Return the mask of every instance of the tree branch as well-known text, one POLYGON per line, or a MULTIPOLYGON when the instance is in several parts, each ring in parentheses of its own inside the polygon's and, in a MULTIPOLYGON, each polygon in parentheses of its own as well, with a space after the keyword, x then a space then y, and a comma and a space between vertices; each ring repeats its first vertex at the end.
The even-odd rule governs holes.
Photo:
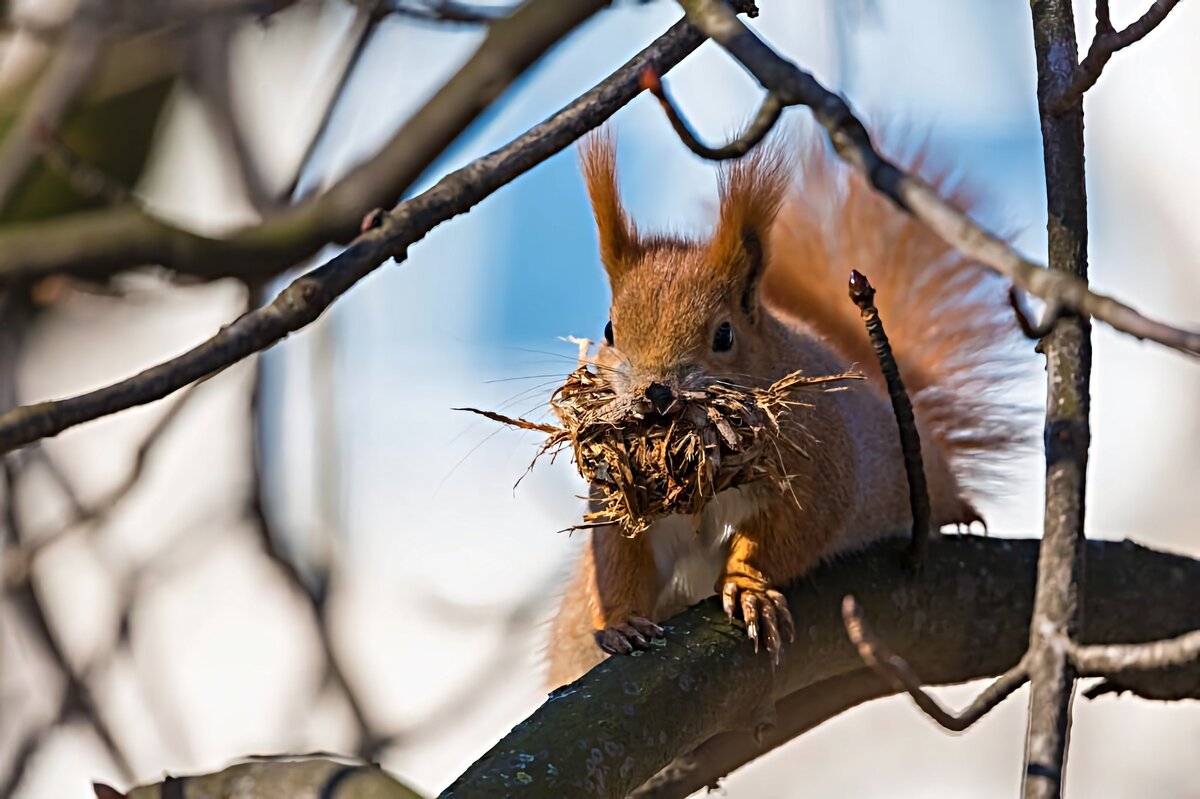
POLYGON ((911 568, 920 568, 932 526, 932 513, 919 436, 911 400, 905 388, 883 324, 874 302, 875 290, 866 276, 852 269, 849 281, 849 296, 859 310, 886 384, 897 426, 908 486, 912 521, 912 535, 907 561, 911 568))
POLYGON ((838 155, 864 174, 872 185, 904 210, 912 214, 959 251, 1008 278, 1029 293, 1073 311, 1102 320, 1113 327, 1138 338, 1152 340, 1194 356, 1200 356, 1200 332, 1180 329, 1148 318, 1119 301, 1090 291, 1086 281, 1071 273, 1048 269, 1022 256, 1004 241, 986 230, 943 199, 927 183, 898 169, 874 149, 867 131, 844 100, 824 87, 809 73, 781 57, 738 20, 722 0, 678 0, 695 26, 720 44, 783 104, 809 106, 818 122, 826 130, 838 155))
POLYGON ((408 248, 439 224, 466 211, 504 185, 561 150, 603 122, 640 92, 639 75, 648 64, 664 73, 703 42, 703 35, 681 21, 612 75, 557 114, 501 148, 448 175, 427 191, 399 205, 336 258, 293 281, 271 304, 245 314, 205 342, 186 353, 112 385, 71 398, 19 407, 0 416, 0 452, 60 433, 69 427, 163 397, 194 381, 268 347, 316 319, 338 297, 389 258, 404 259, 408 248))
POLYGON ((744 132, 724 145, 711 147, 701 142, 668 96, 658 74, 649 68, 642 74, 642 86, 653 94, 658 101, 672 127, 683 143, 696 154, 705 159, 717 161, 739 158, 762 141, 780 119, 784 106, 774 94, 767 94, 754 117, 744 132))
POLYGON ((1121 31, 1115 31, 1112 27, 1107 0, 1099 0, 1096 10, 1096 31, 1087 54, 1073 71, 1068 83, 1057 90, 1047 98, 1047 106, 1052 113, 1059 114, 1082 100, 1083 96, 1098 80, 1105 66, 1116 52, 1143 39, 1160 24, 1180 0, 1155 0, 1142 16, 1121 31))
MULTIPOLYGON (((1080 597, 1084 590, 1085 498, 1090 428, 1091 327, 1087 318, 1074 316, 1055 323, 1043 342, 1047 374, 1047 407, 1044 431, 1046 466, 1045 515, 1034 612, 1029 631, 1029 649, 1026 658, 1031 686, 1025 755, 1024 795, 1027 799, 1060 797, 1067 753, 1075 673, 1064 652, 1053 644, 1057 637, 1075 638, 1081 626, 1080 597)), ((1082 105, 1056 115, 1048 103, 1070 74, 1076 59, 1076 36, 1070 0, 1035 0, 1031 5, 1045 169, 1048 219, 1048 260, 1051 271, 1084 282, 1087 276, 1087 226, 1082 105)))
POLYGON ((868 625, 858 604, 853 596, 847 595, 843 601, 843 619, 847 632, 863 660, 897 691, 907 692, 923 712, 945 729, 955 732, 963 732, 1028 681, 1028 671, 1024 658, 1003 674, 976 697, 968 707, 958 714, 948 712, 932 697, 921 689, 923 682, 905 660, 892 652, 880 637, 875 634, 868 625))
MULTIPOLYGON (((922 575, 915 579, 900 563, 905 542, 891 540, 822 568, 787 592, 790 606, 807 627, 805 642, 786 651, 782 665, 775 670, 727 620, 715 599, 700 604, 669 621, 664 645, 640 656, 610 658, 576 682, 553 692, 547 702, 474 764, 443 793, 442 797, 547 796, 625 796, 673 761, 714 738, 745 725, 776 700, 836 678, 847 707, 888 692, 887 687, 865 680, 860 656, 846 638, 840 610, 841 597, 852 592, 872 608, 875 626, 931 685, 998 675, 1019 662, 1027 644, 1027 624, 1032 612, 1038 542, 961 536, 932 540, 922 575)), ((1152 551, 1126 543, 1089 542, 1088 642, 1139 641, 1169 637, 1200 628, 1200 561, 1152 551)), ((814 724, 837 709, 826 707, 808 719, 814 724)))
POLYGON ((300 262, 331 242, 350 242, 357 234, 362 214, 374 207, 391 207, 437 156, 526 69, 582 22, 608 4, 608 0, 530 0, 509 17, 495 21, 474 56, 400 128, 379 153, 350 172, 326 192, 306 199, 257 224, 220 239, 201 236, 123 208, 86 212, 14 228, 0 235, 0 278, 9 282, 18 277, 37 278, 60 271, 97 281, 123 269, 152 264, 205 279, 231 276, 246 279, 267 279, 300 262))

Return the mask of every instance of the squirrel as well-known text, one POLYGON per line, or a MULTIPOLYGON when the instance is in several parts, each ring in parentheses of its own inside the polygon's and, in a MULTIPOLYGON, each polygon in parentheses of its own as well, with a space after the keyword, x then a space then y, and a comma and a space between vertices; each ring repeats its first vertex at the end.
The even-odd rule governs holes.
MULTIPOLYGON (((801 368, 806 375, 834 375, 855 367, 867 376, 863 387, 804 395, 812 404, 785 417, 786 436, 800 445, 785 454, 792 489, 787 494, 768 480, 724 490, 708 501, 696 519, 676 515, 657 520, 643 533, 628 539, 615 524, 593 528, 550 629, 547 677, 552 688, 574 680, 607 656, 646 648, 664 632, 657 623, 715 591, 729 617, 740 616, 757 652, 760 642, 777 662, 785 640, 794 638, 794 624, 782 589, 814 568, 824 558, 912 528, 912 516, 897 424, 871 344, 846 287, 852 269, 864 271, 877 289, 876 302, 914 406, 935 527, 981 521, 966 485, 989 455, 1003 454, 1019 437, 1014 417, 998 397, 1009 338, 1017 329, 1005 292, 989 273, 871 188, 861 176, 834 160, 820 139, 785 150, 778 139, 721 168, 717 220, 710 236, 698 238, 642 233, 628 215, 618 192, 614 138, 597 131, 580 146, 582 170, 598 230, 600 258, 612 289, 611 313, 593 364, 608 375, 618 395, 634 392, 663 408, 678 390, 722 380, 741 386, 764 386, 801 368)), ((966 191, 936 177, 932 182, 964 211, 976 203, 966 191)), ((926 159, 920 151, 911 162, 919 168, 926 159)))

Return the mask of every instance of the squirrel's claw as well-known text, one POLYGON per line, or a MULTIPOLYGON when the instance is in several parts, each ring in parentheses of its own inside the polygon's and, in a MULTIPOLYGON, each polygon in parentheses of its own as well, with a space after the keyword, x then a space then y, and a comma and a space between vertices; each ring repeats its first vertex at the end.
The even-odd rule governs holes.
POLYGON ((754 644, 755 652, 759 652, 760 640, 763 644, 777 666, 780 662, 784 641, 791 642, 795 640, 795 627, 786 598, 781 592, 773 589, 744 587, 731 580, 724 583, 722 590, 722 606, 732 621, 735 610, 740 607, 742 618, 746 625, 747 636, 754 644))
POLYGON ((661 627, 645 617, 634 616, 621 623, 594 632, 597 645, 604 651, 610 654, 630 654, 636 650, 644 650, 650 648, 652 640, 665 637, 661 627))

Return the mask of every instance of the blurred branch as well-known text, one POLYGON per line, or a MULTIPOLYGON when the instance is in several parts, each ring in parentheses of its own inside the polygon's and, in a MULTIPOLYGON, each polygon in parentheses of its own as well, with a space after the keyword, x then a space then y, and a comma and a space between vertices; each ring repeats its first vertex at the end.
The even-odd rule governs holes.
POLYGON ((512 15, 518 5, 504 6, 494 6, 466 3, 455 0, 385 0, 378 3, 387 13, 427 22, 467 24, 475 25, 492 23, 501 18, 512 15))
MULTIPOLYGON (((20 618, 27 623, 49 656, 54 669, 63 679, 63 706, 71 708, 86 720, 124 779, 132 779, 132 768, 122 746, 118 743, 89 686, 86 674, 76 669, 62 646, 60 636, 45 609, 42 586, 35 571, 31 570, 27 579, 6 597, 14 604, 20 618)), ((15 545, 24 544, 18 512, 15 507, 17 479, 12 463, 6 458, 3 465, 8 489, 6 493, 6 523, 15 545)), ((44 737, 42 733, 29 739, 30 751, 25 757, 31 757, 44 737)), ((22 766, 14 771, 24 771, 22 766)), ((17 783, 10 787, 15 790, 17 783)))
POLYGON ((153 454, 181 414, 189 405, 204 381, 200 381, 187 389, 156 421, 139 445, 132 465, 121 482, 96 503, 89 505, 82 503, 62 474, 57 465, 44 450, 38 455, 68 498, 73 507, 74 518, 57 530, 44 535, 32 536, 26 541, 5 551, 5 559, 0 574, 0 595, 24 586, 28 581, 36 559, 49 548, 87 525, 100 525, 119 506, 140 482, 153 454))
POLYGON ((326 134, 333 117, 346 89, 356 72, 358 65, 371 42, 383 17, 369 8, 359 11, 359 18, 356 22, 357 30, 352 34, 353 40, 348 56, 340 71, 339 76, 304 152, 299 161, 293 177, 281 193, 282 197, 290 198, 294 196, 299 183, 312 160, 313 155, 326 134))
POLYGON ((1085 279, 1065 271, 1046 268, 1020 255, 1006 242, 986 230, 941 197, 924 181, 899 169, 875 150, 866 129, 842 98, 826 89, 810 74, 779 55, 745 26, 723 0, 680 0, 690 22, 721 45, 784 105, 807 105, 828 134, 836 152, 869 180, 870 184, 963 253, 1005 276, 1029 293, 1083 315, 1091 316, 1138 338, 1152 340, 1194 356, 1200 356, 1200 331, 1183 330, 1151 319, 1115 299, 1091 292, 1085 279))
MULTIPOLYGON (((890 692, 876 677, 866 678, 861 657, 846 638, 839 598, 852 592, 871 608, 875 626, 928 684, 952 683, 1001 674, 1019 662, 1027 644, 1027 624, 1032 613, 1039 541, 958 536, 932 540, 921 576, 915 579, 900 563, 905 542, 890 540, 826 566, 788 591, 789 604, 808 627, 805 645, 787 650, 782 665, 773 671, 768 658, 754 657, 751 643, 728 622, 715 599, 699 604, 668 622, 666 644, 639 657, 611 657, 575 683, 553 692, 548 701, 472 766, 443 793, 442 797, 542 797, 572 795, 624 797, 671 762, 711 740, 723 743, 723 768, 740 765, 730 752, 752 759, 764 750, 743 744, 750 732, 733 734, 760 710, 780 700, 790 715, 785 725, 800 732, 846 708, 890 692), (796 695, 812 701, 816 685, 833 689, 838 702, 818 701, 811 713, 783 698, 796 695), (514 762, 513 752, 529 755, 514 762)), ((1163 638, 1200 628, 1200 603, 1195 602, 1195 586, 1200 584, 1200 560, 1152 551, 1129 543, 1088 542, 1087 639, 1089 643, 1163 638)), ((709 785, 721 776, 698 762, 690 786, 701 772, 709 785)), ((659 779, 656 796, 676 796, 659 779)), ((1200 697, 1200 684, 1174 697, 1200 697)))
MULTIPOLYGON (((1028 799, 1061 797, 1076 674, 1056 638, 1075 639, 1080 629, 1085 569, 1085 499, 1090 429, 1091 324, 1086 317, 1070 316, 1055 323, 1041 344, 1046 357, 1047 399, 1044 432, 1046 468, 1044 524, 1034 611, 1029 630, 1029 648, 1025 658, 1030 684, 1022 795, 1028 799)), ((1047 197, 1048 261, 1050 272, 1083 283, 1087 278, 1088 237, 1082 105, 1056 115, 1050 105, 1076 57, 1076 33, 1070 0, 1035 0, 1031 6, 1047 197)))
POLYGON ((373 207, 392 207, 424 170, 517 78, 576 27, 606 5, 607 0, 531 0, 511 16, 494 22, 474 56, 419 110, 409 118, 377 154, 355 168, 323 194, 311 196, 257 224, 220 239, 201 236, 122 208, 93 211, 21 226, 0 233, 0 282, 64 272, 99 281, 120 270, 151 264, 205 279, 233 276, 244 280, 269 278, 311 256, 327 244, 349 242, 358 234, 361 217, 373 207))
POLYGON ((1116 52, 1140 41, 1161 24, 1180 0, 1154 0, 1148 10, 1138 19, 1120 31, 1113 30, 1107 0, 1096 0, 1096 31, 1085 58, 1073 69, 1068 81, 1046 97, 1045 103, 1051 114, 1060 114, 1082 100, 1083 96, 1098 80, 1105 66, 1116 52))
POLYGON ((54 130, 44 124, 38 124, 32 134, 35 143, 41 151, 51 169, 55 170, 85 196, 95 197, 111 205, 132 205, 144 210, 129 188, 86 161, 73 151, 57 134, 54 130))
POLYGON ((198 19, 183 42, 187 50, 187 78, 217 134, 218 141, 232 157, 247 198, 254 209, 264 217, 276 210, 281 200, 269 187, 266 177, 252 151, 236 108, 233 83, 231 41, 238 19, 228 16, 215 15, 198 19))
POLYGON ((321 662, 326 678, 344 702, 354 721, 357 738, 354 753, 368 760, 373 759, 393 738, 377 730, 369 718, 365 701, 357 692, 346 674, 340 653, 335 642, 328 607, 331 579, 335 564, 323 563, 313 579, 306 579, 293 561, 280 547, 280 534, 274 527, 268 508, 265 477, 266 473, 264 419, 264 408, 262 400, 262 376, 263 362, 261 358, 257 362, 250 403, 251 439, 252 444, 249 512, 262 551, 291 589, 303 597, 321 652, 321 662))
MULTIPOLYGON (((381 224, 360 235, 341 255, 295 280, 267 306, 246 313, 196 348, 118 383, 74 397, 20 407, 0 415, 0 452, 61 432, 78 424, 161 398, 201 378, 268 347, 316 319, 336 299, 389 258, 404 259, 408 248, 435 226, 466 211, 504 185, 561 150, 598 125, 638 94, 641 70, 652 64, 662 74, 703 42, 703 36, 682 21, 613 74, 557 114, 501 148, 448 175, 431 188, 382 216, 381 224)), ((541 38, 511 39, 522 28, 517 15, 489 28, 501 38, 492 46, 525 64, 554 41, 582 15, 579 7, 569 18, 561 15, 565 5, 554 5, 555 12, 540 16, 541 23, 530 28, 541 38), (547 21, 555 19, 561 24, 558 29, 547 21)), ((537 13, 540 2, 522 8, 537 13)), ((102 238, 113 240, 117 232, 108 230, 102 238)), ((490 72, 496 72, 494 60, 489 58, 490 72)), ((514 77, 516 70, 507 70, 506 78, 514 77)))
POLYGON ((25 176, 40 152, 36 134, 40 128, 55 129, 92 76, 101 49, 108 9, 105 0, 81 0, 52 58, 29 97, 24 103, 16 120, 0 143, 0 209, 5 208, 17 184, 25 176))

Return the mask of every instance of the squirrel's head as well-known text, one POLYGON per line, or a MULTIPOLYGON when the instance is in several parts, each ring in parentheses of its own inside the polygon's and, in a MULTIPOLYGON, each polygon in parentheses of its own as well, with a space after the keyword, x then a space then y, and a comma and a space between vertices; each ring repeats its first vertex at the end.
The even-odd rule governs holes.
POLYGON ((761 329, 764 315, 760 289, 769 258, 770 232, 790 179, 787 161, 778 151, 762 147, 723 168, 719 178, 719 217, 711 236, 700 240, 641 235, 623 207, 617 187, 615 144, 608 134, 590 135, 581 148, 582 166, 599 233, 600 255, 611 285, 612 305, 598 362, 614 371, 609 376, 618 393, 641 392, 660 411, 669 406, 677 389, 701 387, 717 379, 746 383, 748 367, 764 353, 761 329))

